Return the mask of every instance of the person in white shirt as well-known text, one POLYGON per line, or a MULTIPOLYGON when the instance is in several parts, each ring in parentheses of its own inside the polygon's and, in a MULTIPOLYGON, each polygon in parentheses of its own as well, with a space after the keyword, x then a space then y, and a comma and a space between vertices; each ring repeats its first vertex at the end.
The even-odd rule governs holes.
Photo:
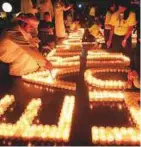
POLYGON ((52 68, 52 66, 50 62, 39 53, 40 52, 36 50, 36 45, 32 45, 31 40, 31 32, 38 26, 38 22, 36 18, 37 17, 30 18, 25 15, 26 16, 22 16, 18 17, 16 21, 17 23, 15 26, 3 32, 0 37, 0 61, 9 64, 9 74, 12 75, 16 76, 20 76, 39 70, 42 68, 43 69, 47 69, 51 70, 52 68))

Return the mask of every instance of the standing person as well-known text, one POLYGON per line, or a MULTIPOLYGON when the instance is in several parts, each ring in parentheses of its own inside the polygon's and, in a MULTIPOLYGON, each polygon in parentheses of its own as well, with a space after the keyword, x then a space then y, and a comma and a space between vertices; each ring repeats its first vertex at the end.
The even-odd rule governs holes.
POLYGON ((108 49, 111 45, 112 43, 112 51, 117 52, 121 52, 130 57, 131 63, 131 68, 133 65, 133 57, 131 45, 131 35, 133 28, 136 24, 136 16, 134 12, 130 11, 129 6, 130 6, 126 0, 126 4, 124 1, 121 1, 119 4, 118 9, 113 15, 112 13, 111 19, 109 23, 111 26, 110 34, 109 38, 107 42, 107 47, 108 49))
POLYGON ((22 14, 22 16, 17 18, 17 24, 12 28, 10 28, 1 34, 0 39, 0 61, 9 64, 9 71, 10 75, 19 76, 21 76, 25 74, 39 70, 41 68, 52 70, 52 66, 50 62, 45 58, 35 49, 33 49, 33 48, 37 47, 32 45, 30 40, 31 36, 30 34, 33 30, 35 28, 38 26, 38 20, 37 22, 36 18, 32 18, 27 16, 23 16, 22 14))
POLYGON ((44 14, 45 12, 49 12, 51 16, 52 21, 53 20, 54 14, 52 2, 51 0, 40 0, 40 3, 38 9, 39 7, 40 16, 40 20, 43 20, 44 18, 44 14))
POLYGON ((56 4, 55 5, 55 24, 56 36, 59 38, 65 38, 66 36, 65 26, 64 23, 63 12, 68 10, 72 8, 72 6, 65 7, 63 2, 61 1, 63 0, 57 0, 56 4))
POLYGON ((116 7, 114 3, 111 3, 106 13, 105 20, 104 25, 105 23, 104 36, 105 38, 105 42, 107 42, 109 38, 110 32, 111 27, 109 23, 112 15, 116 10, 116 7))
POLYGON ((40 45, 41 48, 48 43, 49 38, 53 36, 54 36, 55 39, 54 30, 54 25, 51 19, 51 16, 49 12, 45 12, 44 15, 44 20, 41 20, 38 27, 39 32, 38 35, 40 40, 42 41, 40 43, 41 47, 40 45))

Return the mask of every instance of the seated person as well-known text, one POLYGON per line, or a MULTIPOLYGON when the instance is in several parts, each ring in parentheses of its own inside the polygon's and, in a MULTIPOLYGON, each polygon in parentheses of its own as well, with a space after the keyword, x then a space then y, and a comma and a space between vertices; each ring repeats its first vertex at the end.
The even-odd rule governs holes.
POLYGON ((52 66, 50 62, 45 58, 37 51, 32 49, 32 48, 30 41, 29 42, 30 34, 33 30, 33 29, 37 28, 38 24, 38 20, 37 22, 36 17, 33 19, 32 17, 32 19, 27 16, 21 16, 23 17, 18 17, 18 18, 14 27, 8 29, 1 34, 0 39, 0 61, 9 64, 9 73, 10 75, 19 76, 33 72, 38 70, 42 68, 43 69, 47 69, 51 70, 52 68, 52 66))
POLYGON ((48 39, 48 41, 46 45, 42 47, 41 53, 45 56, 47 56, 47 55, 55 46, 55 41, 53 40, 55 40, 54 36, 50 36, 48 39))
POLYGON ((70 26, 70 31, 76 31, 81 27, 80 23, 78 19, 76 19, 70 26))

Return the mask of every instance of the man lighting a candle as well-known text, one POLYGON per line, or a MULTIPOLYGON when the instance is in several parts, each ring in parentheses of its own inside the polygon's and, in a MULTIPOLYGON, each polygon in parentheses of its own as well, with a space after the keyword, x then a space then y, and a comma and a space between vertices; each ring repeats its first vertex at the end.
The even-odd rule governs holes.
POLYGON ((12 75, 17 76, 21 76, 25 74, 27 74, 31 72, 37 71, 41 69, 46 69, 51 70, 52 68, 52 64, 44 57, 39 53, 37 49, 33 49, 33 45, 30 40, 32 31, 37 28, 38 24, 36 17, 28 17, 28 15, 22 15, 21 17, 17 17, 16 23, 14 26, 14 27, 8 29, 1 34, 0 39, 0 61, 9 64, 9 74, 12 75))

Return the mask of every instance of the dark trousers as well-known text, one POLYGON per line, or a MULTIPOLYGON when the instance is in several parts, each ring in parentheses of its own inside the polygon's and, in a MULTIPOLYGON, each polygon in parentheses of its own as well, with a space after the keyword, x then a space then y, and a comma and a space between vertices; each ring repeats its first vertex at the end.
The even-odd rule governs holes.
POLYGON ((89 27, 90 27, 94 24, 95 18, 94 16, 90 16, 89 14, 88 20, 89 18, 88 22, 89 20, 89 27))
POLYGON ((104 29, 104 35, 105 43, 104 48, 107 48, 107 45, 106 44, 109 39, 110 33, 110 29, 104 29))
POLYGON ((104 32, 104 33, 105 42, 106 44, 109 39, 110 33, 110 29, 105 29, 104 32))
POLYGON ((122 46, 122 42, 124 38, 124 36, 113 35, 112 44, 112 52, 121 52, 125 55, 129 57, 131 61, 130 66, 132 69, 134 66, 134 59, 133 52, 131 44, 131 37, 128 38, 126 47, 124 49, 122 46))

